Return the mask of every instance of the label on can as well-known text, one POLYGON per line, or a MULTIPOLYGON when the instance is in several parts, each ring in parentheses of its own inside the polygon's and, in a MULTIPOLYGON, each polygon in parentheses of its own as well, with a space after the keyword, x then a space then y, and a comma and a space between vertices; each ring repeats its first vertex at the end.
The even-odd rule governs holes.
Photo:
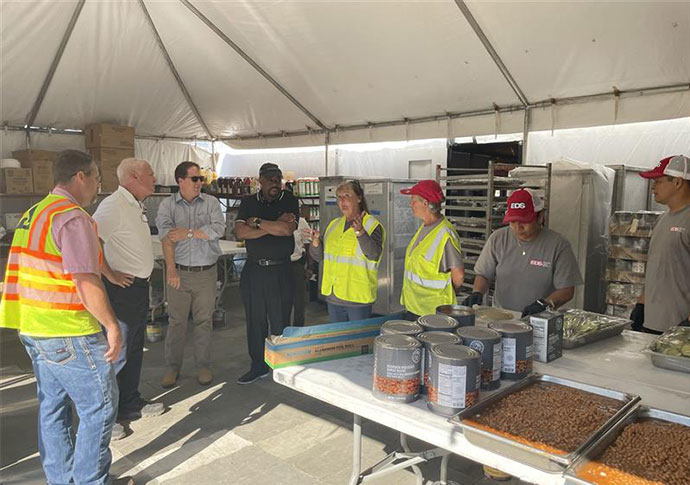
POLYGON ((439 363, 438 370, 439 377, 438 390, 438 404, 444 406, 455 408, 464 408, 466 395, 466 382, 467 366, 456 366, 439 363))
MULTIPOLYGON (((503 341, 503 353, 502 372, 507 373, 516 373, 516 339, 512 338, 505 338, 504 336, 503 341)), ((528 355, 531 355, 531 346, 528 346, 528 355)))
POLYGON ((645 272, 645 262, 641 261, 633 261, 632 266, 632 271, 633 273, 637 273, 644 274, 645 272))
POLYGON ((528 361, 533 355, 533 345, 528 345, 526 348, 525 356, 528 361))
POLYGON ((501 370, 502 366, 502 345, 499 341, 499 343, 495 344, 493 350, 493 371, 492 382, 500 379, 501 370))

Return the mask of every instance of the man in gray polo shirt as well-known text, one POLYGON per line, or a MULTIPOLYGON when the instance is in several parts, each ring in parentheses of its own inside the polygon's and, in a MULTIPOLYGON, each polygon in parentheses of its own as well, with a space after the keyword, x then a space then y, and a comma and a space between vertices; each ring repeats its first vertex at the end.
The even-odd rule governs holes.
POLYGON ((633 329, 656 334, 662 333, 670 327, 677 325, 690 326, 690 161, 687 157, 680 155, 665 158, 652 170, 640 173, 642 177, 653 180, 652 188, 656 202, 669 206, 669 210, 657 222, 652 232, 646 268, 644 291, 630 316, 633 321, 633 329))
POLYGON ((476 274, 473 286, 473 293, 462 303, 469 306, 481 303, 491 281, 495 280, 494 306, 522 312, 523 316, 538 313, 549 307, 557 308, 573 299, 575 286, 583 284, 583 280, 570 244, 560 234, 542 227, 544 202, 529 189, 518 189, 512 193, 507 202, 507 209, 503 222, 511 224, 494 232, 486 242, 474 268, 476 274))

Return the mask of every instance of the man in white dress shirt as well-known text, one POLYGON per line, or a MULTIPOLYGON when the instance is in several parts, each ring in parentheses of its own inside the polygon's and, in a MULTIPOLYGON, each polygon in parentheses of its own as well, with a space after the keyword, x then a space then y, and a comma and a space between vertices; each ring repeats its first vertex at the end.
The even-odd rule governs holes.
MULTIPOLYGON (((104 247, 104 284, 123 333, 123 349, 120 360, 115 364, 119 391, 118 420, 134 420, 146 416, 155 416, 164 413, 163 403, 151 403, 143 399, 138 390, 143 359, 143 350, 149 306, 149 280, 154 263, 149 224, 143 201, 154 192, 155 177, 152 168, 146 161, 130 158, 122 160, 117 169, 119 188, 100 203, 93 217, 97 222, 99 236, 104 247)), ((116 425, 113 431, 113 439, 124 437, 124 428, 116 425)))

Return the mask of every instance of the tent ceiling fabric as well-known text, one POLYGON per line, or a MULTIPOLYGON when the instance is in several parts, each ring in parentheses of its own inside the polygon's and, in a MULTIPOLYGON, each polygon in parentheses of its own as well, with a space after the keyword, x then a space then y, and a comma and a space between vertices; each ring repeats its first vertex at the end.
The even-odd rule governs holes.
MULTIPOLYGON (((192 6, 217 27, 315 117, 330 128, 491 109, 497 106, 520 106, 516 96, 453 0, 404 2, 321 1, 317 2, 277 1, 191 2, 192 6)), ((690 2, 466 2, 473 16, 530 102, 606 92, 690 83, 690 2)), ((133 125, 141 136, 206 137, 204 130, 175 79, 138 1, 87 0, 33 124, 58 128, 81 128, 87 123, 104 121, 133 125)), ((143 0, 166 50, 213 137, 254 137, 260 134, 303 131, 317 125, 181 2, 143 0)), ((2 2, 2 67, 2 122, 12 126, 24 125, 78 2, 2 2)), ((470 118, 334 133, 330 137, 344 143, 522 131, 521 112, 470 118)), ((641 104, 620 100, 620 108, 577 109, 578 114, 568 120, 566 108, 558 115, 535 113, 535 128, 545 129, 556 120, 558 127, 616 123, 618 110, 629 121, 687 116, 688 92, 661 95, 658 106, 651 95, 641 104)), ((270 139, 270 146, 323 143, 323 134, 270 139)), ((230 142, 236 146, 265 146, 265 139, 230 142)))

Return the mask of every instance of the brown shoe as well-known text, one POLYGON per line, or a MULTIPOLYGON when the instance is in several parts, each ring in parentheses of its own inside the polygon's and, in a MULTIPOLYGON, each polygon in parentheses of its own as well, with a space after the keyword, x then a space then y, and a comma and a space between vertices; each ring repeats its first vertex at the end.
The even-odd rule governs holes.
POLYGON ((175 369, 168 369, 161 380, 161 384, 163 388, 170 388, 176 385, 177 380, 179 376, 179 372, 175 369))
POLYGON ((201 368, 198 373, 198 377, 197 377, 199 384, 203 385, 207 385, 211 383, 213 378, 211 373, 209 369, 205 368, 201 368))

